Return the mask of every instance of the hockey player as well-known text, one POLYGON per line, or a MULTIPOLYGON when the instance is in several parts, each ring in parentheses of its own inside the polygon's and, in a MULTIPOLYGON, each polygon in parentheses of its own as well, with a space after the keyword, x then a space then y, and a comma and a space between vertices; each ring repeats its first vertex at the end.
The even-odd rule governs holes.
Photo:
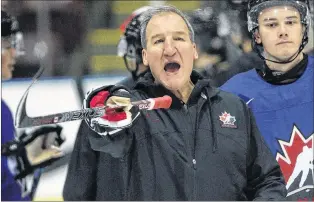
POLYGON ((94 189, 89 190, 94 194, 105 187, 112 184, 103 184, 107 175, 102 173, 119 170, 120 176, 113 185, 119 184, 123 188, 124 200, 277 200, 282 200, 286 194, 283 178, 277 163, 264 143, 255 125, 255 121, 244 102, 229 93, 223 92, 209 86, 208 80, 202 80, 196 72, 192 71, 194 60, 198 57, 194 40, 194 33, 192 27, 183 13, 172 6, 160 6, 144 12, 141 27, 141 38, 143 63, 152 70, 139 80, 131 92, 121 86, 105 86, 90 92, 85 101, 85 107, 105 106, 119 105, 125 108, 120 112, 109 108, 107 114, 102 117, 86 120, 91 129, 85 133, 99 163, 97 167, 85 163, 86 172, 94 171, 93 176, 96 180, 94 189), (142 99, 159 97, 167 94, 173 99, 170 109, 163 109, 147 111, 141 111, 130 105, 130 101, 142 99), (103 164, 102 153, 107 153, 121 161, 120 167, 103 164))
POLYGON ((143 64, 142 57, 142 49, 140 38, 140 29, 141 19, 140 17, 143 12, 150 8, 149 6, 145 6, 135 10, 120 26, 120 30, 123 32, 123 36, 121 38, 117 47, 117 52, 118 56, 123 57, 126 67, 131 74, 131 77, 128 77, 120 82, 119 83, 126 86, 131 89, 135 86, 136 81, 148 71, 149 71, 149 68, 143 64))
MULTIPOLYGON (((1 178, 1 199, 5 201, 13 200, 16 201, 25 200, 30 201, 35 190, 36 186, 36 176, 34 176, 34 172, 39 168, 43 168, 61 157, 63 154, 59 147, 63 142, 64 140, 61 136, 61 132, 62 128, 59 126, 48 126, 24 131, 19 137, 16 137, 14 128, 12 115, 6 103, 2 99, 1 101, 1 178)), ((22 34, 18 29, 18 23, 14 18, 8 15, 5 11, 1 10, 1 73, 2 80, 7 80, 11 78, 15 63, 15 59, 24 52, 23 47, 22 34)))
POLYGON ((309 56, 302 51, 308 40, 308 29, 310 25, 309 0, 250 0, 248 4, 248 28, 252 35, 252 43, 255 50, 264 61, 264 68, 251 70, 245 73, 239 74, 228 81, 221 89, 232 92, 243 98, 248 104, 252 110, 256 118, 258 126, 273 154, 280 165, 287 184, 288 195, 288 200, 294 201, 301 200, 313 200, 314 191, 313 162, 313 148, 314 119, 313 112, 313 76, 314 60, 313 56, 309 56))
MULTIPOLYGON (((100 200, 104 201, 117 200, 124 201, 124 191, 125 187, 122 182, 121 174, 121 170, 123 163, 119 159, 113 158, 110 154, 94 152, 91 147, 88 140, 87 134, 90 130, 85 121, 83 121, 79 129, 72 154, 63 191, 63 196, 64 200, 78 201, 83 200, 100 200), (96 179, 97 168, 105 165, 116 169, 103 169, 102 176, 96 179), (99 163, 98 158, 102 159, 101 163, 99 163), (80 184, 80 186, 75 185, 80 184)), ((149 6, 145 6, 134 11, 123 23, 120 27, 123 33, 118 45, 118 55, 123 57, 126 67, 131 74, 130 76, 118 83, 130 89, 134 87, 137 80, 150 70, 143 64, 141 52, 142 50, 140 35, 141 14, 149 8, 149 6)))

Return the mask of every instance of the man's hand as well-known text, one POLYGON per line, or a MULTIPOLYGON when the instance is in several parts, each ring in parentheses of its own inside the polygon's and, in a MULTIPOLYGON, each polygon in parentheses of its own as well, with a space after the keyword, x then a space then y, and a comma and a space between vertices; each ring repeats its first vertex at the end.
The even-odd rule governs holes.
POLYGON ((64 155, 60 148, 59 147, 60 145, 56 139, 59 138, 57 133, 55 132, 49 132, 48 134, 42 135, 38 137, 33 141, 27 145, 26 146, 26 152, 29 163, 33 166, 37 166, 48 161, 62 157, 64 155))
POLYGON ((98 89, 94 91, 90 92, 85 100, 85 107, 106 107, 106 113, 103 117, 95 118, 86 121, 90 128, 101 135, 111 135, 119 131, 124 128, 130 127, 135 119, 139 114, 139 110, 132 108, 131 102, 130 98, 131 96, 127 89, 123 88, 119 88, 111 95, 108 89, 98 89))
POLYGON ((64 142, 65 138, 61 136, 62 127, 57 125, 53 126, 48 126, 38 127, 34 129, 30 129, 26 131, 19 137, 17 139, 3 145, 1 145, 1 149, 2 155, 8 156, 10 160, 10 164, 15 166, 10 169, 16 179, 20 179, 34 172, 35 169, 39 168, 43 168, 49 165, 58 159, 63 156, 63 154, 59 147, 64 142))

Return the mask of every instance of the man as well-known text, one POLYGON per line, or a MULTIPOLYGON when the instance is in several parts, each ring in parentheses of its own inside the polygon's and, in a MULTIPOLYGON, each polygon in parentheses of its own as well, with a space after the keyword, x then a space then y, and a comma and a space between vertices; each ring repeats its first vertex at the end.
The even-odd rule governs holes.
POLYGON ((314 189, 313 174, 313 100, 313 56, 309 56, 303 53, 303 48, 307 44, 308 36, 308 28, 310 24, 310 18, 307 0, 251 0, 248 5, 248 26, 249 30, 252 34, 253 46, 255 50, 264 61, 264 68, 253 70, 237 75, 228 81, 221 89, 232 92, 243 98, 248 104, 252 110, 256 118, 258 126, 262 134, 276 159, 280 165, 287 184, 286 187, 288 191, 288 200, 296 201, 299 200, 313 200, 314 189))
MULTIPOLYGON (((5 201, 12 200, 18 201, 19 200, 31 200, 37 184, 36 183, 37 178, 33 175, 37 168, 42 168, 48 165, 54 161, 60 158, 63 154, 59 147, 63 142, 64 140, 61 136, 61 132, 62 128, 59 126, 48 126, 24 131, 22 135, 18 137, 15 137, 15 133, 12 115, 6 103, 1 99, 1 126, 2 124, 1 133, 1 199, 5 201)), ((17 21, 12 17, 8 15, 5 11, 1 10, 1 63, 1 76, 2 80, 6 80, 11 79, 16 57, 23 54, 22 34, 18 29, 17 21)))
MULTIPOLYGON (((121 159, 113 158, 110 154, 95 152, 91 147, 88 140, 87 134, 90 130, 85 121, 83 121, 80 126, 75 143, 68 169, 66 180, 63 191, 63 197, 65 201, 98 200, 106 201, 115 200, 124 200, 124 192, 125 188, 122 183, 120 174, 124 164, 119 160, 121 159), (104 169, 102 172, 102 176, 98 182, 96 181, 97 168, 104 165, 117 169, 104 169), (101 163, 99 163, 99 158, 101 158, 101 163)), ((149 6, 145 6, 134 11, 123 23, 119 28, 124 32, 118 45, 118 55, 123 57, 126 67, 131 74, 132 75, 118 83, 121 84, 131 89, 135 86, 136 81, 144 75, 149 70, 143 63, 141 54, 142 50, 140 32, 141 16, 144 11, 148 10, 149 6)))
POLYGON ((97 168, 87 167, 97 170, 97 189, 101 189, 102 173, 106 170, 120 169, 121 183, 124 187, 124 200, 272 200, 281 200, 287 195, 282 175, 277 163, 264 143, 255 125, 254 119, 243 101, 232 95, 211 87, 208 80, 201 80, 196 72, 192 72, 194 60, 198 57, 194 40, 194 33, 192 27, 182 12, 173 7, 163 6, 147 10, 143 15, 143 22, 141 26, 141 42, 143 49, 142 55, 144 65, 149 66, 151 71, 138 81, 134 89, 129 92, 121 86, 105 86, 90 93, 85 102, 85 107, 105 106, 111 107, 116 106, 124 107, 123 111, 107 108, 107 113, 103 117, 92 119, 87 121, 92 130, 86 132, 91 148, 100 154, 107 153, 124 162, 118 167, 111 167, 107 165, 101 165, 97 168), (130 101, 157 97, 168 95, 173 99, 170 109, 162 109, 147 111, 139 111, 130 105, 130 101))

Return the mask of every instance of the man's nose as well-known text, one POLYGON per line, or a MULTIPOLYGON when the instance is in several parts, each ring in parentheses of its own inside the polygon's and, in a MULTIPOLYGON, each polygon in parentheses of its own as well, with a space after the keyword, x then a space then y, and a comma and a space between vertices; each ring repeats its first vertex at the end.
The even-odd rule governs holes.
POLYGON ((279 38, 284 38, 288 37, 288 32, 287 28, 285 24, 281 24, 279 27, 279 33, 278 31, 279 38))
POLYGON ((164 50, 164 55, 167 56, 171 56, 175 55, 176 51, 176 47, 172 39, 168 39, 165 41, 164 50))

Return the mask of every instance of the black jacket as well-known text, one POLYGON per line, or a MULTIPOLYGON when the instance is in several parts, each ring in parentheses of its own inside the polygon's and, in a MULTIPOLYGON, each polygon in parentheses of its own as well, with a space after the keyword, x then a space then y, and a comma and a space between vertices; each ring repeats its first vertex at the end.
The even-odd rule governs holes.
MULTIPOLYGON (((106 201, 123 200, 123 196, 124 185, 118 180, 120 177, 120 169, 115 168, 124 168, 120 164, 120 159, 114 158, 110 154, 97 152, 91 149, 88 138, 86 134, 91 132, 85 121, 82 121, 79 128, 76 138, 73 150, 71 154, 71 159, 68 166, 68 170, 63 191, 63 197, 65 200, 74 201, 101 200, 106 201), (97 189, 96 176, 99 158, 102 164, 109 166, 115 169, 105 169, 99 178, 103 185, 97 189)), ((148 70, 138 75, 138 77, 129 76, 117 83, 126 87, 129 89, 133 89, 136 84, 137 79, 143 76, 148 70)))
MULTIPOLYGON (((282 200, 286 195, 285 183, 279 167, 260 135, 251 112, 241 100, 233 95, 210 87, 208 80, 200 80, 197 75, 192 74, 192 81, 196 85, 188 101, 185 105, 169 91, 162 87, 154 84, 152 75, 148 73, 138 83, 132 93, 134 100, 145 99, 151 97, 157 97, 167 94, 171 96, 173 100, 170 110, 161 109, 150 111, 141 111, 141 116, 134 122, 132 127, 112 136, 101 136, 88 129, 84 135, 88 136, 90 145, 92 149, 100 152, 94 152, 94 160, 90 159, 83 165, 82 174, 75 174, 84 176, 83 169, 87 170, 88 180, 81 182, 75 179, 74 182, 84 184, 84 190, 78 190, 73 192, 83 196, 84 193, 94 196, 96 200, 106 200, 108 194, 112 196, 112 200, 254 200, 282 200), (233 124, 224 124, 218 119, 224 111, 233 116, 233 124), (103 160, 109 154, 117 158, 118 163, 113 165, 103 160), (120 194, 118 199, 114 199, 114 193, 104 193, 110 191, 115 193, 115 187, 120 194), (119 172, 114 178, 110 177, 110 172, 119 172), (91 186, 88 191, 86 183, 91 186)), ((77 200, 78 198, 71 197, 71 193, 64 191, 64 200, 77 200)), ((76 184, 67 179, 66 187, 76 184)), ((91 197, 86 200, 93 200, 91 197)), ((76 160, 79 165, 80 160, 76 160)))

